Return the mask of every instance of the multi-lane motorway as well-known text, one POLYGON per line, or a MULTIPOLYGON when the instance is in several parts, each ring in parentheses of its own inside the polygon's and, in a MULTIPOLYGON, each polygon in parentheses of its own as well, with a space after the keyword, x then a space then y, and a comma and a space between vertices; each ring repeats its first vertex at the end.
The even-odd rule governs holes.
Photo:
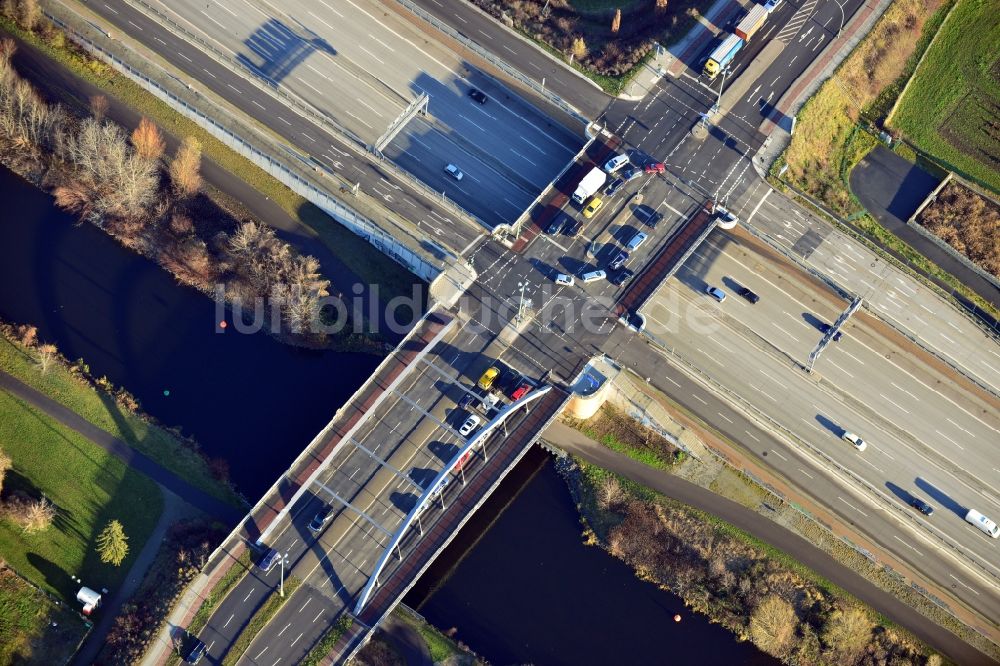
MULTIPOLYGON (((357 0, 341 4, 243 5, 227 0, 206 5, 154 3, 152 14, 119 1, 92 7, 191 77, 383 201, 387 207, 423 225, 467 257, 481 277, 460 306, 469 324, 453 359, 444 359, 459 380, 491 337, 519 311, 526 323, 506 358, 528 374, 558 382, 568 380, 592 354, 605 352, 651 377, 649 382, 716 427, 885 549, 986 617, 998 617, 996 544, 971 530, 957 515, 967 506, 1000 516, 1000 493, 992 448, 1000 429, 996 399, 951 372, 952 365, 995 392, 1000 384, 996 343, 934 294, 765 186, 749 161, 764 139, 757 129, 764 115, 861 3, 785 3, 769 18, 770 26, 733 65, 739 75, 769 36, 784 44, 781 53, 702 139, 689 132, 718 94, 697 78, 697 66, 677 78, 657 79, 640 101, 611 99, 459 0, 431 0, 419 3, 458 30, 553 89, 622 137, 635 161, 663 160, 669 175, 645 175, 610 197, 591 221, 571 207, 565 211, 585 224, 578 237, 541 235, 521 256, 492 241, 477 241, 484 229, 512 221, 577 151, 584 140, 435 40, 397 5, 357 0), (869 316, 858 316, 847 326, 844 339, 827 348, 810 377, 800 367, 820 336, 818 325, 832 322, 847 303, 836 291, 799 273, 794 263, 738 234, 716 232, 647 308, 653 347, 618 325, 611 309, 620 288, 606 282, 556 286, 553 275, 603 266, 610 254, 641 228, 651 237, 629 261, 637 269, 708 196, 724 200, 748 225, 786 253, 843 289, 864 296, 869 311, 906 333, 949 365, 915 351, 913 345, 869 316), (198 49, 154 14, 164 16, 368 142, 374 142, 421 92, 431 96, 426 114, 412 117, 381 152, 471 212, 484 226, 470 225, 438 206, 431 195, 385 173, 330 125, 299 116, 254 81, 198 49), (915 494, 938 508, 931 518, 914 515, 905 503, 915 494), (870 440, 869 450, 859 454, 839 438, 847 428, 870 440), (737 299, 735 285, 751 286, 763 299, 755 306, 737 299), (730 297, 719 305, 703 294, 707 284, 724 288, 730 297), (938 536, 966 552, 973 565, 939 545, 938 536), (443 174, 447 162, 464 170, 460 181, 443 174), (644 224, 651 209, 663 217, 654 229, 644 224), (473 86, 490 98, 482 105, 468 95, 473 86), (711 381, 723 385, 732 398, 713 393, 711 381)), ((275 540, 308 579, 297 608, 312 594, 356 595, 371 555, 343 536, 362 524, 333 527, 306 545, 310 504, 296 514, 275 540), (339 570, 355 568, 357 580, 333 582, 314 570, 334 556, 339 570)), ((398 465, 402 470, 438 464, 427 438, 449 444, 448 418, 454 399, 429 386, 426 405, 397 398, 388 432, 367 434, 375 440, 408 441, 398 465)), ((217 656, 232 639, 222 607, 212 621, 217 656)), ((267 649, 308 632, 295 619, 268 638, 267 649)), ((369 506, 398 521, 405 508, 373 496, 369 506)), ((395 478, 383 488, 404 495, 406 481, 395 478)), ((354 459, 334 467, 330 474, 351 474, 354 459)), ((290 640, 281 657, 298 655, 290 640)))

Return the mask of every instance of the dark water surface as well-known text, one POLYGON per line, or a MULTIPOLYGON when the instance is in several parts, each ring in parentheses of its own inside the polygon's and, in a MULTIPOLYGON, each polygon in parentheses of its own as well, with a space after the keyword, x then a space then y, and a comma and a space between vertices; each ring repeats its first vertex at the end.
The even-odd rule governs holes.
POLYGON ((0 318, 11 323, 29 323, 38 327, 40 340, 56 344, 68 359, 84 358, 95 376, 105 375, 137 396, 145 410, 167 425, 178 425, 197 439, 208 455, 225 459, 240 490, 253 502, 279 476, 378 364, 379 358, 368 354, 306 351, 283 344, 266 334, 242 335, 229 328, 223 335, 215 333, 215 304, 209 297, 178 284, 169 274, 150 261, 126 249, 102 231, 58 210, 49 196, 0 167, 0 318))
MULTIPOLYGON (((461 542, 464 534, 442 555, 442 564, 433 567, 406 600, 442 631, 457 627, 457 637, 494 664, 640 665, 769 666, 780 663, 748 643, 739 643, 729 631, 686 609, 679 598, 637 578, 628 566, 598 548, 582 544, 582 526, 565 484, 540 448, 528 455, 512 476, 522 475, 503 484, 472 520, 481 524, 496 516, 515 489, 540 464, 540 470, 435 591, 427 588, 446 575, 447 562, 457 561, 471 544, 461 542), (683 620, 677 624, 672 617, 679 612, 683 620)), ((471 523, 465 529, 475 532, 477 526, 471 523)))

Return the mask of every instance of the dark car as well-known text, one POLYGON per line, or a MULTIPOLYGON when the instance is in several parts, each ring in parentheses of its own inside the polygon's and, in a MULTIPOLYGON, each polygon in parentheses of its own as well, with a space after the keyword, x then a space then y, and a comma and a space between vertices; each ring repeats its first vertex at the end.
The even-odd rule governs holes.
POLYGON ((469 97, 478 103, 482 105, 488 101, 488 97, 481 91, 473 87, 468 93, 469 97))
POLYGON ((546 231, 549 234, 556 235, 560 233, 563 229, 565 223, 568 218, 561 215, 557 215, 549 225, 546 231))
POLYGON ((317 512, 308 526, 309 530, 314 533, 319 533, 330 519, 333 517, 333 509, 331 505, 326 505, 317 512))
POLYGON ((190 664, 198 664, 207 652, 207 648, 204 642, 185 631, 186 635, 182 642, 181 653, 185 661, 190 664))
POLYGON ((609 269, 614 270, 621 269, 627 261, 630 255, 626 252, 622 251, 617 254, 608 264, 609 269))
MULTIPOLYGON (((833 327, 828 324, 824 323, 820 325, 820 330, 824 335, 831 331, 833 327)), ((834 342, 840 341, 842 336, 843 332, 838 330, 833 337, 834 342)))
POLYGON ((621 188, 625 181, 621 178, 616 178, 606 187, 605 192, 605 196, 611 196, 617 192, 621 188))
POLYGON ((752 304, 756 304, 760 299, 759 295, 758 295, 747 287, 740 287, 737 292, 740 296, 752 304))
POLYGON ((258 567, 265 573, 269 572, 277 563, 280 557, 280 553, 274 548, 270 548, 265 553, 258 563, 258 567))
POLYGON ((923 514, 927 516, 931 516, 934 510, 933 507, 923 500, 917 497, 912 497, 910 500, 910 505, 915 508, 923 514))
POLYGON ((635 274, 631 269, 626 268, 622 268, 613 275, 610 281, 617 286, 622 286, 626 285, 631 281, 635 274))
POLYGON ((640 167, 636 166, 630 166, 623 171, 621 176, 624 181, 628 182, 643 175, 643 171, 640 167))
POLYGON ((577 220, 571 220, 567 222, 563 228, 563 234, 570 237, 575 237, 579 234, 582 229, 582 223, 577 220))
POLYGON ((470 394, 465 394, 461 400, 459 404, 459 408, 464 409, 473 408, 475 407, 476 399, 474 395, 470 394))

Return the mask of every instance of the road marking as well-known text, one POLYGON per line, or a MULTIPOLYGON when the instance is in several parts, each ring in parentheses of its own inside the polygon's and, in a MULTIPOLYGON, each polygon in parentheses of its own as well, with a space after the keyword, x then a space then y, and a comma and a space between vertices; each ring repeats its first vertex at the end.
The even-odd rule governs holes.
POLYGON ((732 420, 720 412, 718 412, 718 415, 725 420, 731 424, 734 423, 732 420))
POLYGON ((963 582, 951 574, 948 575, 961 585, 979 596, 981 594, 973 588, 963 582))
POLYGON ((777 399, 765 392, 757 386, 750 384, 750 387, 774 402, 778 402, 777 399))
POLYGON ((708 403, 704 400, 695 394, 692 394, 692 397, 696 399, 703 404, 707 406, 708 403))
POLYGON ((849 377, 854 378, 854 375, 848 371, 838 364, 835 363, 834 366, 842 372, 848 375, 849 377))
POLYGON ((177 52, 177 56, 178 55, 182 57, 189 62, 193 62, 193 60, 184 54, 180 52, 177 52))
POLYGON ((772 320, 772 325, 777 328, 791 338, 797 342, 799 341, 797 337, 790 333, 773 321, 772 320))
POLYGON ((879 472, 883 474, 885 474, 884 470, 876 466, 872 463, 862 456, 860 459, 863 462, 879 472))
POLYGON ((281 116, 276 116, 278 119, 284 122, 288 125, 291 126, 292 124, 281 116))
POLYGON ((251 100, 251 102, 263 110, 266 110, 265 107, 255 100, 251 100))
POLYGON ((300 612, 302 612, 311 601, 312 599, 310 596, 302 606, 299 611, 300 612))
POLYGON ((799 468, 798 471, 799 471, 810 479, 814 479, 814 477, 803 469, 799 468))
POLYGON ((133 21, 129 20, 127 22, 137 29, 141 31, 143 30, 140 26, 134 23, 133 21))
POLYGON ((235 614, 232 614, 225 624, 224 623, 223 628, 227 627, 228 625, 232 620, 234 618, 235 614))
POLYGON ((953 425, 967 434, 975 438, 975 435, 948 417, 946 417, 946 420, 953 425))
POLYGON ((295 644, 302 636, 304 632, 302 632, 296 638, 290 645, 290 647, 295 645, 295 644))
POLYGON ((778 380, 771 376, 766 372, 762 369, 759 369, 760 372, 770 379, 779 386, 783 388, 787 388, 787 386, 782 383, 778 380))
POLYGON ((481 29, 477 31, 488 39, 492 40, 495 38, 481 29))
POLYGON ((843 353, 850 357, 860 364, 865 366, 865 363, 860 359, 845 350, 841 349, 842 353, 843 353))
POLYGON ((321 615, 325 612, 325 609, 321 609, 317 614, 312 621, 314 623, 318 620, 321 615))
POLYGON ((788 459, 784 456, 775 450, 772 449, 771 452, 772 453, 777 456, 783 460, 788 461, 788 459))
POLYGON ((375 54, 364 47, 359 45, 358 48, 366 53, 373 59, 381 64, 385 64, 383 60, 379 59, 375 54))
POLYGON ((755 441, 759 443, 760 441, 759 439, 750 432, 749 431, 745 431, 745 433, 755 441))
POLYGON ((839 496, 838 495, 837 499, 856 511, 869 518, 868 514, 867 514, 848 502, 841 497, 839 496))
POLYGON ((895 383, 894 382, 890 382, 891 385, 898 390, 908 395, 912 398, 916 400, 917 399, 915 395, 901 387, 895 383))
POLYGON ((942 333, 939 333, 940 337, 944 338, 947 341, 953 344, 954 344, 954 340, 942 333))
POLYGON ((911 545, 897 536, 893 534, 893 538, 894 538, 901 543, 915 552, 919 556, 923 557, 922 553, 911 545))
POLYGON ((244 599, 243 602, 245 603, 254 591, 255 589, 253 586, 248 592, 248 593, 244 599))
POLYGON ((288 623, 279 633, 278 635, 279 637, 290 627, 291 623, 288 623))
POLYGON ((677 382, 669 377, 666 377, 665 375, 664 380, 665 378, 668 382, 669 381, 679 388, 682 386, 677 382))
POLYGON ((258 660, 269 648, 269 646, 265 646, 263 650, 255 657, 255 660, 258 660))

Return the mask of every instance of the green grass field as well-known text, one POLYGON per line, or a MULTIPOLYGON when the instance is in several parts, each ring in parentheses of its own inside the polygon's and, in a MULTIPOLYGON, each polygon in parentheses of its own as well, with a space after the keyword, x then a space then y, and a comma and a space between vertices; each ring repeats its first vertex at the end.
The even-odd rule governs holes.
POLYGON ((32 663, 39 664, 63 664, 68 662, 86 633, 86 626, 77 613, 68 605, 58 605, 49 597, 20 578, 11 569, 0 569, 0 665, 32 663))
POLYGON ((949 168, 1000 193, 1000 124, 997 119, 1000 108, 1000 52, 996 49, 1000 41, 1000 12, 994 0, 960 0, 927 53, 890 122, 918 147, 949 168))
POLYGON ((42 588, 64 598, 73 599, 77 588, 70 575, 78 575, 89 587, 113 589, 118 586, 151 533, 163 509, 163 498, 159 488, 153 481, 135 471, 88 440, 5 392, 0 392, 0 447, 13 461, 13 468, 6 473, 3 495, 19 490, 36 497, 43 494, 57 506, 58 513, 52 527, 33 535, 26 535, 14 523, 0 519, 0 556, 18 572, 42 588), (94 548, 97 534, 111 518, 120 520, 129 539, 130 553, 120 567, 102 564, 94 548))
POLYGON ((157 462, 206 492, 235 506, 240 506, 240 501, 232 490, 215 480, 211 475, 204 460, 197 454, 163 429, 147 423, 124 410, 109 397, 83 384, 64 367, 54 363, 45 374, 41 373, 30 352, 4 338, 0 338, 0 368, 35 389, 72 410, 91 423, 126 442, 157 462))

